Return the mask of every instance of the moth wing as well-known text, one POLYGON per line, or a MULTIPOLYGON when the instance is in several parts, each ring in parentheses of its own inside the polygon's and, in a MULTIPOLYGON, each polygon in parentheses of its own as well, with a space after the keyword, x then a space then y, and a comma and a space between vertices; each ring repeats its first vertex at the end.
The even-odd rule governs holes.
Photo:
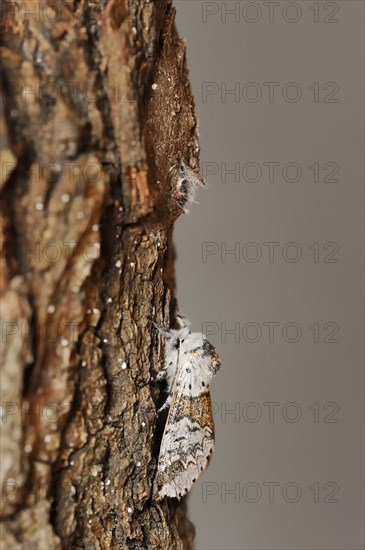
POLYGON ((158 495, 161 499, 165 496, 180 498, 188 491, 201 472, 206 467, 214 445, 214 426, 209 388, 202 385, 197 369, 191 369, 188 361, 181 361, 177 375, 168 416, 162 440, 158 462, 157 483, 159 488, 158 495))

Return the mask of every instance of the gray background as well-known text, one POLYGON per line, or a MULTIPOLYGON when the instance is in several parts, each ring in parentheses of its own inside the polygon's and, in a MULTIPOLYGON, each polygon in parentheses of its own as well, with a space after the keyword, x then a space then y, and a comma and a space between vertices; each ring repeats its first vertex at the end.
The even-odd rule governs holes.
POLYGON ((194 330, 205 330, 221 355, 223 367, 212 387, 216 428, 216 450, 211 464, 192 491, 189 502, 190 515, 197 527, 196 549, 363 549, 363 394, 363 185, 364 5, 362 1, 312 2, 280 2, 270 14, 265 2, 209 2, 176 0, 178 31, 186 37, 193 90, 200 123, 202 173, 208 177, 208 190, 199 191, 198 202, 176 224, 178 294, 181 309, 192 321, 194 330), (224 85, 231 90, 237 82, 242 92, 240 96, 224 95, 224 85), (270 181, 268 162, 280 163, 270 181), (209 81, 215 93, 204 97, 203 91, 209 81), (267 82, 278 82, 271 99, 267 82), (237 12, 224 19, 224 6, 237 12), (236 165, 241 173, 224 174, 236 165), (274 243, 274 256, 269 257, 269 242, 274 243), (277 323, 270 337, 267 323, 277 323), (238 256, 224 252, 237 246, 238 256), (202 257, 208 242, 210 254, 202 257), (237 334, 226 333, 235 327, 237 334))

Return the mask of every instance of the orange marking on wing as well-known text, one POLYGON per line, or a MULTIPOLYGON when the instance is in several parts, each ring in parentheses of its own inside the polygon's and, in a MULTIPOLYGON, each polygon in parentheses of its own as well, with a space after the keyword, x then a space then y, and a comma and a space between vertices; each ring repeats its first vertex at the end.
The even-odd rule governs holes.
POLYGON ((213 419, 211 401, 210 393, 207 389, 196 397, 189 397, 181 396, 175 412, 177 413, 172 422, 177 422, 184 417, 187 416, 191 417, 194 421, 198 422, 202 426, 208 426, 213 429, 214 424, 213 419))

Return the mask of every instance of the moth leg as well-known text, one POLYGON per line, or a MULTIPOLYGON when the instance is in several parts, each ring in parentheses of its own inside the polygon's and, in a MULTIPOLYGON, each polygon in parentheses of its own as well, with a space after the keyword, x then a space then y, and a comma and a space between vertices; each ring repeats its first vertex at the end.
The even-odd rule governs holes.
POLYGON ((152 377, 149 377, 148 379, 138 384, 138 388, 139 390, 145 387, 150 384, 153 384, 154 381, 152 377))
POLYGON ((172 400, 172 396, 170 395, 169 395, 164 403, 160 408, 158 411, 158 414, 170 406, 172 400))
POLYGON ((151 323, 157 331, 160 334, 164 335, 166 337, 168 336, 169 332, 164 329, 154 321, 152 320, 150 320, 151 323))

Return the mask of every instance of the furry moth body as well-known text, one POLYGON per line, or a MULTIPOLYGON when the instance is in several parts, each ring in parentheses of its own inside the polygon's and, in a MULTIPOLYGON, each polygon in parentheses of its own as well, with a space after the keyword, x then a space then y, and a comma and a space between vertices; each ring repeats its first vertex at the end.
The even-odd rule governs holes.
POLYGON ((179 167, 178 175, 176 183, 176 199, 178 204, 185 213, 189 211, 185 207, 186 204, 194 202, 195 195, 197 190, 200 185, 205 185, 202 179, 182 161, 181 160, 179 167))
POLYGON ((209 386, 212 377, 216 374, 220 367, 220 360, 214 348, 205 338, 204 334, 191 332, 186 320, 180 318, 181 327, 177 330, 172 330, 167 334, 165 364, 164 369, 158 374, 158 379, 167 378, 168 396, 166 402, 160 410, 170 407, 162 439, 158 461, 157 472, 157 492, 158 498, 169 497, 175 497, 179 499, 189 490, 199 475, 206 467, 214 445, 214 427, 209 386))

